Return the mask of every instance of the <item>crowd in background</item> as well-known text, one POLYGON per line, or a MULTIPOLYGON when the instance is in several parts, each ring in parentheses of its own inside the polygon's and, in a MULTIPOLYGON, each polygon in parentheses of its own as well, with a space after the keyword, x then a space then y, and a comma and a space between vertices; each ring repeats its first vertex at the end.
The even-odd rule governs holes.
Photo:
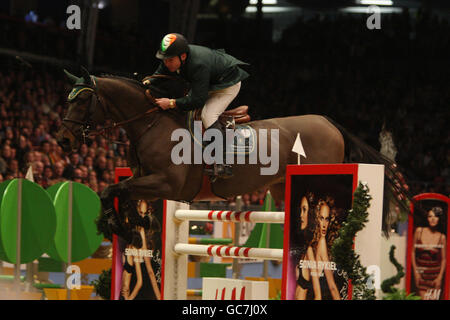
MULTIPOLYGON (((96 192, 100 192, 109 184, 114 183, 114 168, 127 166, 126 153, 126 147, 122 145, 111 146, 103 136, 86 144, 82 144, 77 153, 65 154, 55 140, 56 132, 60 129, 62 116, 66 110, 66 97, 71 88, 63 77, 38 69, 20 69, 8 67, 14 64, 8 59, 3 61, 5 67, 0 72, 0 137, 1 143, 0 166, 0 181, 20 177, 24 177, 29 167, 32 166, 34 181, 45 188, 53 184, 67 179, 86 184, 96 192)), ((117 130, 113 134, 119 141, 121 132, 117 130)))
MULTIPOLYGON (((226 50, 251 64, 248 70, 252 76, 243 82, 241 93, 231 106, 245 104, 250 106, 250 114, 254 120, 275 117, 313 113, 327 115, 380 151, 379 134, 383 124, 392 132, 398 153, 396 160, 408 179, 413 194, 432 192, 450 195, 450 139, 449 130, 450 76, 450 27, 449 20, 423 15, 413 18, 403 14, 382 16, 382 30, 367 30, 364 18, 344 16, 301 19, 285 31, 280 41, 261 48, 230 47, 226 50)), ((33 168, 34 180, 44 187, 68 179, 86 184, 96 192, 100 192, 109 184, 114 183, 114 168, 128 165, 126 145, 111 143, 101 136, 82 145, 78 152, 67 155, 56 143, 55 136, 67 107, 66 98, 71 88, 60 69, 49 65, 33 62, 28 65, 14 58, 2 56, 0 60, 0 181, 24 176, 29 166, 33 168)), ((262 204, 265 190, 260 190, 243 196, 244 205, 262 204)), ((25 44, 26 32, 25 27, 15 33, 11 29, 7 36, 10 41, 25 44)), ((62 57, 74 43, 53 43, 60 46, 58 57, 62 57)), ((110 139, 127 141, 123 130, 117 128, 110 139)), ((105 51, 100 40, 96 45, 100 53, 105 51)), ((147 59, 154 59, 152 53, 147 59)))

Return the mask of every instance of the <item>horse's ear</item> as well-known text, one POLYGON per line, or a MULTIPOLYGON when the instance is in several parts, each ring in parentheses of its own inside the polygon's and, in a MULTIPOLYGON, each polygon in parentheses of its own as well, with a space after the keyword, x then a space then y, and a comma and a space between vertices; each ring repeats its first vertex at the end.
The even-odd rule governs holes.
POLYGON ((79 78, 73 75, 66 70, 65 69, 63 70, 66 75, 69 79, 72 84, 75 84, 79 79, 79 78))
POLYGON ((84 80, 85 84, 92 85, 92 82, 91 77, 87 69, 83 66, 81 66, 82 76, 84 80))

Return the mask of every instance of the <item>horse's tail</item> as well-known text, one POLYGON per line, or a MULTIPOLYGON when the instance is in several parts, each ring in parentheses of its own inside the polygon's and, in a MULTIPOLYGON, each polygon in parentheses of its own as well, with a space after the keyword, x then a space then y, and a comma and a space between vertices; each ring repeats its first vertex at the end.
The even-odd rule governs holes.
POLYGON ((410 213, 410 206, 409 204, 412 200, 408 185, 406 183, 402 173, 396 163, 383 155, 338 124, 329 118, 324 117, 340 131, 344 138, 345 144, 345 158, 344 162, 349 163, 358 163, 383 164, 385 168, 385 181, 384 192, 382 229, 386 237, 389 237, 389 233, 393 224, 398 220, 394 216, 404 213, 410 213))

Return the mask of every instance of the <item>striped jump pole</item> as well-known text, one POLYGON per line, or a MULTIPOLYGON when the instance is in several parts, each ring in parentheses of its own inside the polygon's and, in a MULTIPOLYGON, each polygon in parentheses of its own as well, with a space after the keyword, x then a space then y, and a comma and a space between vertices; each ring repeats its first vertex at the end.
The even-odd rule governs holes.
POLYGON ((251 248, 232 246, 228 246, 224 243, 202 244, 192 244, 193 240, 189 241, 189 221, 218 221, 241 222, 268 223, 284 223, 285 216, 284 212, 272 211, 229 211, 207 210, 189 210, 189 204, 166 200, 164 207, 164 228, 163 232, 164 236, 163 280, 164 284, 163 289, 163 299, 170 300, 186 300, 187 284, 187 269, 188 255, 215 256, 249 259, 282 260, 283 254, 283 249, 255 248, 251 248))
POLYGON ((175 218, 181 221, 187 220, 200 221, 216 221, 239 222, 269 223, 278 223, 283 224, 285 216, 284 212, 274 211, 222 211, 212 210, 214 211, 206 210, 184 210, 183 209, 175 211, 175 218))
POLYGON ((219 245, 199 245, 193 244, 177 243, 175 246, 174 251, 179 254, 193 255, 226 257, 248 259, 282 260, 283 256, 283 249, 254 248, 219 245))

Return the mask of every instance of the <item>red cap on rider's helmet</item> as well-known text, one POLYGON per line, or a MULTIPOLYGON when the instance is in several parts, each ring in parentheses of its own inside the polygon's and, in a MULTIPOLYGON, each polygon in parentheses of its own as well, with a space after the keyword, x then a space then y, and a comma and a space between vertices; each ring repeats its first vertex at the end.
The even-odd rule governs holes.
POLYGON ((161 42, 160 49, 157 51, 156 56, 159 59, 165 59, 181 55, 183 53, 188 53, 189 51, 188 41, 186 39, 183 35, 176 33, 172 33, 165 35, 161 42))

